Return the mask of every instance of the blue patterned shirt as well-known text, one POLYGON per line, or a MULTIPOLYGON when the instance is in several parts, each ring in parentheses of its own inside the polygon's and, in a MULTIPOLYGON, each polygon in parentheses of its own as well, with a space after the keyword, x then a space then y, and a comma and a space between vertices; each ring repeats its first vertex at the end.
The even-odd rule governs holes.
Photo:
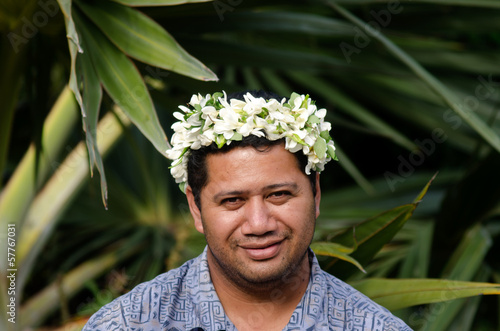
MULTIPOLYGON (((129 292, 103 307, 89 319, 83 330, 135 330, 139 331, 162 330, 174 331, 178 330, 207 331, 217 330, 236 331, 235 326, 226 315, 211 281, 205 248, 204 252, 198 257, 187 262, 179 268, 171 270, 137 286, 129 292)), ((290 318, 289 322, 283 330, 319 330, 412 331, 402 321, 355 289, 321 269, 315 256, 311 251, 312 260, 310 280, 306 292, 290 318)))

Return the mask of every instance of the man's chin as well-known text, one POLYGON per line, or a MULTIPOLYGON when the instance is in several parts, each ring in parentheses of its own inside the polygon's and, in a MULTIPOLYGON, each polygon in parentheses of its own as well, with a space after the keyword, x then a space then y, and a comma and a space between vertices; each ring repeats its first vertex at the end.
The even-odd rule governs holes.
MULTIPOLYGON (((243 286, 250 288, 254 288, 254 290, 265 291, 277 288, 283 285, 293 283, 293 279, 298 276, 294 272, 298 270, 298 265, 288 266, 279 265, 281 266, 267 266, 264 268, 258 267, 254 268, 250 267, 244 270, 240 270, 239 275, 240 280, 246 285, 243 286)), ((273 261, 265 261, 269 263, 273 261)), ((262 264, 266 262, 258 262, 262 264)))

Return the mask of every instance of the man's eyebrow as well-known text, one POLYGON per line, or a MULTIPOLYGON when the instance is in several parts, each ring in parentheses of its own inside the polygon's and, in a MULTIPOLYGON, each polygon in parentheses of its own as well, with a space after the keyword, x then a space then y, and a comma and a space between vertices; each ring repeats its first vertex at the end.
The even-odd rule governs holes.
POLYGON ((298 185, 294 182, 287 182, 283 183, 279 183, 266 186, 265 189, 269 190, 270 189, 285 188, 298 189, 298 185))
MULTIPOLYGON (((269 185, 264 187, 263 190, 264 191, 282 188, 289 188, 294 190, 298 189, 298 185, 296 183, 292 182, 286 182, 284 183, 278 183, 269 185)), ((219 192, 213 196, 213 200, 215 201, 224 196, 236 196, 243 195, 249 193, 249 191, 247 190, 235 190, 231 191, 223 191, 219 192)))
POLYGON ((213 198, 214 201, 219 199, 220 197, 227 196, 236 196, 241 195, 249 191, 235 190, 233 191, 222 191, 214 195, 213 198))

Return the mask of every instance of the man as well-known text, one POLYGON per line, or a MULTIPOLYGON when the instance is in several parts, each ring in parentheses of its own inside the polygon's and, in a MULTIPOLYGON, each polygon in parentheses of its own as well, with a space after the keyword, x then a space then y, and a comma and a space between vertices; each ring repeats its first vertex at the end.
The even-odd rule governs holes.
POLYGON ((309 248, 314 233, 315 221, 319 214, 320 198, 319 173, 327 162, 335 157, 335 149, 329 133, 330 124, 324 121, 326 110, 317 108, 309 97, 295 94, 288 100, 256 93, 230 98, 220 92, 206 98, 196 94, 190 101, 191 108, 180 106, 182 112, 173 114, 180 121, 173 125, 172 148, 167 154, 173 160, 171 172, 186 194, 196 229, 205 235, 207 246, 200 256, 135 288, 130 292, 107 305, 90 318, 84 330, 383 330, 411 330, 402 321, 348 285, 320 269, 317 259, 309 248))

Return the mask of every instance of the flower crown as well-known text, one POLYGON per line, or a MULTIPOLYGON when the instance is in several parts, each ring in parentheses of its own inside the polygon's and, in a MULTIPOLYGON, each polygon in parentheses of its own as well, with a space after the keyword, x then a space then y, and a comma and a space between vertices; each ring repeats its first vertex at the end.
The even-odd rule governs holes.
POLYGON ((187 170, 188 156, 190 149, 196 150, 204 146, 208 146, 215 142, 219 148, 234 141, 240 141, 244 137, 251 135, 266 138, 271 141, 285 138, 285 148, 294 154, 301 150, 308 158, 308 163, 305 169, 305 174, 311 174, 311 169, 318 172, 323 170, 326 163, 332 159, 336 159, 334 143, 329 134, 332 125, 324 120, 326 109, 318 109, 308 95, 292 94, 289 100, 284 98, 280 101, 273 99, 256 98, 250 93, 244 94, 244 101, 236 99, 227 100, 227 94, 218 92, 211 95, 193 95, 189 103, 192 108, 178 106, 183 111, 172 114, 179 120, 171 126, 174 131, 171 140, 172 148, 166 151, 167 157, 173 161, 170 168, 173 176, 183 192, 187 181, 187 170))

